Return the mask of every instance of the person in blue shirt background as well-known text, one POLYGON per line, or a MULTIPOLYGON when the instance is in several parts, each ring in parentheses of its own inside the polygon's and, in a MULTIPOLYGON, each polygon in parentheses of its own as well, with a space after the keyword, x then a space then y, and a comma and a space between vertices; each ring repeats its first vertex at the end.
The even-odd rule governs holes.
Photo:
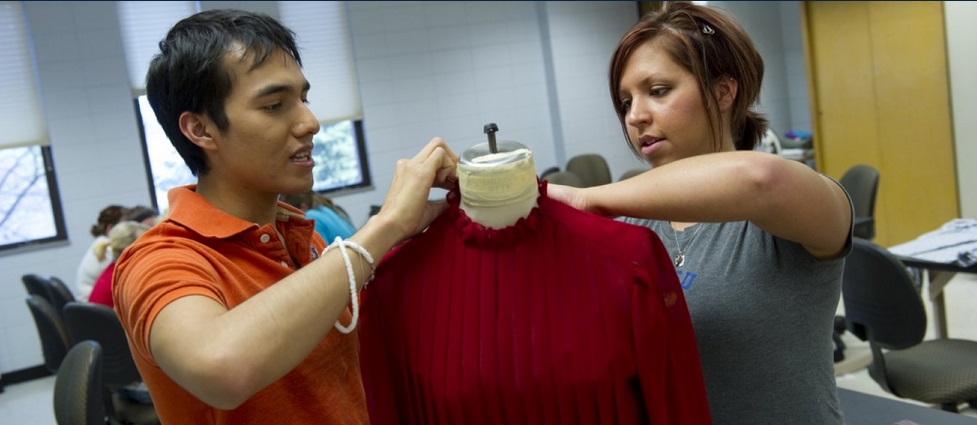
POLYGON ((356 229, 348 215, 342 208, 334 204, 330 198, 311 190, 304 193, 288 195, 283 195, 281 200, 305 212, 307 218, 315 221, 315 229, 327 243, 331 243, 338 236, 345 239, 355 233, 356 229))

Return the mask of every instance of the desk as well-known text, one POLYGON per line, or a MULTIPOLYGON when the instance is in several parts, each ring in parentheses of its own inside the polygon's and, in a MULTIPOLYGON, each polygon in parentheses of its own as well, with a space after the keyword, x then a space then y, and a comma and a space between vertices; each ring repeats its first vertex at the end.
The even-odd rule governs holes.
POLYGON ((900 260, 908 267, 919 269, 925 282, 920 282, 920 284, 928 283, 928 293, 932 306, 936 337, 941 338, 948 338, 945 304, 943 293, 944 288, 953 276, 959 273, 977 273, 977 264, 967 267, 952 263, 941 263, 907 257, 899 256, 900 260))
POLYGON ((846 425, 977 425, 977 418, 944 411, 938 409, 905 402, 846 389, 838 388, 838 396, 846 425))

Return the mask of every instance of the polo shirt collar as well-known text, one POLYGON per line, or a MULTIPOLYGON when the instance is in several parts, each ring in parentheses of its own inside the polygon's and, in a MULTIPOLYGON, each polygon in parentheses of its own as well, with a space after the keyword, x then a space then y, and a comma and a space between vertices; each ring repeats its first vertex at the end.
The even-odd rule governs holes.
MULTIPOLYGON (((258 224, 238 218, 217 208, 196 192, 196 184, 171 189, 168 193, 170 212, 168 219, 192 230, 203 236, 224 239, 251 230, 259 228, 258 224)), ((299 210, 286 204, 279 203, 276 220, 289 222, 291 217, 301 218, 305 222, 304 214, 299 210)))

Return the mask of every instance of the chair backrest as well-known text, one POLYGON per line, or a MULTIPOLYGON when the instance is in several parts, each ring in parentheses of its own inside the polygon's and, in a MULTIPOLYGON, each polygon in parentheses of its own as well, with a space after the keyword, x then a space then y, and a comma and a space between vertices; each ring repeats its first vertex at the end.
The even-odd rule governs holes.
POLYGON ((604 157, 599 154, 583 154, 571 158, 567 163, 565 171, 571 172, 577 175, 582 181, 585 187, 591 187, 611 183, 612 179, 609 167, 604 157))
POLYGON ((61 313, 65 304, 72 301, 76 301, 74 295, 64 282, 59 277, 51 276, 48 280, 48 286, 51 293, 52 305, 58 313, 61 313))
POLYGON ((71 340, 76 343, 86 340, 95 340, 102 346, 103 381, 106 387, 111 390, 115 390, 123 386, 142 380, 132 356, 124 330, 118 317, 113 309, 101 304, 74 301, 66 304, 64 310, 65 321, 71 340))
POLYGON ((26 274, 22 276, 22 281, 28 294, 37 295, 43 298, 50 303, 52 302, 52 296, 48 279, 35 274, 26 274))
POLYGON ((28 295, 26 302, 33 316, 41 342, 46 367, 52 374, 57 372, 70 347, 70 343, 68 335, 61 317, 53 308, 47 300, 37 295, 28 295))
POLYGON ((783 151, 781 139, 776 131, 768 127, 760 142, 755 149, 775 154, 779 154, 783 151))
POLYGON ((585 187, 585 185, 581 178, 574 173, 566 171, 558 171, 547 174, 545 180, 550 183, 575 187, 585 187))
POLYGON ((539 175, 539 178, 545 180, 550 174, 561 171, 559 167, 553 166, 551 166, 542 171, 539 175))
POLYGON ((856 218, 865 218, 871 220, 863 220, 866 224, 862 226, 856 225, 855 236, 870 240, 875 236, 874 213, 880 176, 878 170, 871 166, 860 164, 852 167, 843 175, 839 182, 845 189, 851 198, 856 218))
POLYGON ((905 349, 919 344, 925 336, 927 321, 923 303, 904 265, 895 255, 875 243, 855 237, 852 251, 846 259, 842 286, 846 321, 851 332, 858 337, 887 349, 905 349))
POLYGON ((55 418, 58 425, 106 425, 106 418, 103 388, 102 383, 101 347, 97 342, 88 340, 74 345, 65 358, 55 380, 53 399, 55 418))
POLYGON ((634 168, 626 171, 621 175, 618 181, 625 180, 643 173, 649 170, 648 168, 634 168))

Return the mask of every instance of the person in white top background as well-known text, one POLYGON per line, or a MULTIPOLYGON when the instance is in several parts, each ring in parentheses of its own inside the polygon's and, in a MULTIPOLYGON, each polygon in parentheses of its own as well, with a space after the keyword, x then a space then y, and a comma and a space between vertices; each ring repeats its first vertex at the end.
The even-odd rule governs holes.
POLYGON ((122 206, 113 204, 105 207, 99 213, 96 223, 92 225, 90 232, 94 239, 82 258, 76 273, 75 286, 75 298, 83 300, 87 300, 97 279, 102 272, 113 260, 113 256, 107 250, 109 240, 107 235, 111 228, 122 220, 128 209, 122 206))

